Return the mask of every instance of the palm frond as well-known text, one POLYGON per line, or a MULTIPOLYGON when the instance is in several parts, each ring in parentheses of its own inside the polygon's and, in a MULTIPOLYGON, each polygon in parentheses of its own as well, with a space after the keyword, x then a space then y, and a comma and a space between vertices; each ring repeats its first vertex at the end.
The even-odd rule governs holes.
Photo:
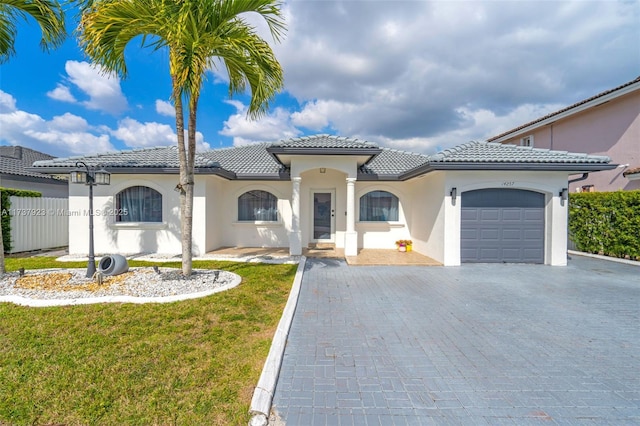
POLYGON ((55 0, 0 0, 0 62, 6 62, 11 56, 15 55, 15 38, 17 34, 16 25, 17 19, 28 21, 31 17, 39 25, 42 35, 40 42, 42 49, 46 51, 53 48, 59 47, 64 41, 66 36, 64 12, 60 3, 55 0))

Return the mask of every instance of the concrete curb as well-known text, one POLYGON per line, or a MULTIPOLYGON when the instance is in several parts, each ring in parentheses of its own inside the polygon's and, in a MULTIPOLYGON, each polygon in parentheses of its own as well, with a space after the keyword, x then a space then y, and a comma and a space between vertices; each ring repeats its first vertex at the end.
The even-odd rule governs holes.
POLYGON ((249 426, 263 426, 267 425, 279 372, 281 365, 288 335, 296 308, 305 266, 306 262, 306 256, 301 256, 290 294, 274 336, 270 350, 257 385, 254 391, 249 412, 252 416, 249 426))
POLYGON ((635 261, 624 259, 595 254, 577 251, 572 250, 568 250, 568 254, 599 259, 619 263, 626 264, 636 266, 640 266, 640 261, 635 261))
POLYGON ((178 295, 157 297, 114 296, 92 297, 86 298, 64 299, 35 299, 14 295, 4 296, 0 296, 0 302, 8 302, 23 306, 36 307, 52 307, 57 306, 82 305, 104 303, 131 303, 135 304, 156 303, 168 303, 198 298, 204 297, 236 287, 241 283, 242 279, 239 275, 235 274, 236 276, 232 282, 224 286, 201 292, 191 293, 178 295))

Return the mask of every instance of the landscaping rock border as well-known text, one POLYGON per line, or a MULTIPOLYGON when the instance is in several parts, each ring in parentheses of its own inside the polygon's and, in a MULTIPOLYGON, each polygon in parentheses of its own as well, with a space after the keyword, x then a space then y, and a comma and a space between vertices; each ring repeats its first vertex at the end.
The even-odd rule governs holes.
MULTIPOLYGON (((35 283, 26 287, 15 284, 21 278, 17 272, 6 274, 0 279, 0 302, 8 302, 24 306, 39 307, 93 304, 100 303, 167 303, 203 297, 234 288, 242 282, 241 276, 228 271, 210 270, 194 270, 194 274, 188 278, 182 277, 179 268, 158 268, 156 272, 153 268, 132 268, 130 275, 119 279, 116 283, 106 283, 101 286, 93 284, 93 280, 84 277, 85 269, 51 269, 28 272, 25 276, 35 283), (72 278, 62 286, 46 285, 47 274, 59 274, 68 273, 72 278)), ((116 279, 123 276, 109 277, 116 279)))

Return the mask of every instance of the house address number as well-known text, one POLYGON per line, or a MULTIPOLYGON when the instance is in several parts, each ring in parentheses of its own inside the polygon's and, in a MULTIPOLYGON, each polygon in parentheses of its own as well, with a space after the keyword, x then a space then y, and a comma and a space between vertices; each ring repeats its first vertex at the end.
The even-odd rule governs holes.
POLYGON ((502 184, 503 187, 511 187, 515 186, 515 182, 513 181, 504 181, 502 184))

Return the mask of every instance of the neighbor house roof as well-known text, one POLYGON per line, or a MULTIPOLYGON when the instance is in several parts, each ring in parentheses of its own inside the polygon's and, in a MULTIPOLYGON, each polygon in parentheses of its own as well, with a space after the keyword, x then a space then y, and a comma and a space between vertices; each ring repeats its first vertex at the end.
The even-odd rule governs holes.
POLYGON ((7 175, 21 176, 46 179, 52 180, 54 177, 50 175, 41 173, 27 169, 36 161, 43 160, 49 160, 55 158, 51 155, 47 154, 21 146, 0 146, 0 174, 7 175))
POLYGON ((610 101, 616 98, 640 89, 640 76, 635 79, 619 86, 578 102, 562 109, 544 116, 488 139, 489 142, 496 141, 500 142, 519 134, 528 132, 536 128, 556 121, 562 118, 575 114, 584 110, 610 101))
MULTIPOLYGON (((516 170, 520 169, 586 171, 606 169, 616 167, 608 165, 609 157, 588 155, 483 142, 471 142, 431 156, 381 147, 369 142, 320 134, 314 137, 298 138, 272 143, 260 143, 230 148, 217 149, 196 154, 195 172, 199 174, 214 174, 230 179, 290 180, 289 170, 277 155, 317 155, 317 153, 339 155, 363 155, 370 159, 359 165, 358 180, 405 180, 433 170, 466 170, 489 169, 516 170)), ((76 161, 82 161, 89 165, 105 167, 111 173, 178 173, 179 165, 176 147, 154 148, 110 153, 84 157, 59 158, 35 163, 32 169, 48 173, 63 173, 75 168, 76 161)))

